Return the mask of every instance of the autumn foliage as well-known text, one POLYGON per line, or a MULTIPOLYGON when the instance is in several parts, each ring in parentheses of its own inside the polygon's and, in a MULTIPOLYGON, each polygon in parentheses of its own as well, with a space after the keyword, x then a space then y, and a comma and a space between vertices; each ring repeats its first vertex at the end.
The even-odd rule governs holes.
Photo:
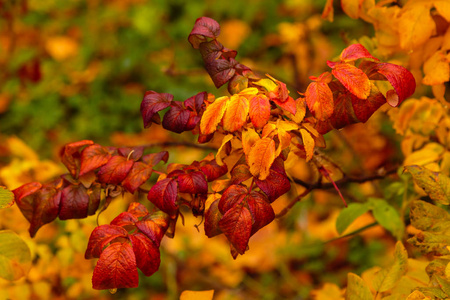
MULTIPOLYGON (((143 127, 152 130, 155 125, 177 134, 188 132, 201 144, 211 145, 215 152, 189 164, 169 163, 169 151, 149 152, 147 147, 109 147, 87 140, 66 144, 59 154, 68 172, 49 182, 30 182, 13 190, 15 202, 29 223, 29 234, 33 238, 41 227, 56 220, 81 219, 104 212, 115 198, 128 194, 135 195, 135 201, 109 223, 97 226, 90 235, 85 255, 86 259, 98 259, 92 277, 92 285, 95 290, 139 287, 139 270, 147 277, 158 271, 161 261, 160 247, 163 237, 176 238, 175 230, 177 223, 183 223, 187 213, 200 218, 204 233, 209 239, 222 234, 227 238, 233 260, 249 251, 249 240, 261 229, 287 213, 297 203, 314 189, 333 188, 342 200, 343 208, 336 220, 336 230, 341 235, 359 217, 370 212, 375 222, 387 230, 396 240, 393 266, 385 268, 370 269, 361 276, 348 272, 346 299, 369 299, 387 296, 433 297, 450 296, 448 257, 450 253, 447 232, 450 216, 447 210, 431 203, 448 206, 450 202, 450 181, 444 167, 450 167, 448 111, 444 83, 448 81, 449 23, 450 19, 443 1, 430 1, 427 13, 433 17, 425 17, 413 0, 403 7, 376 5, 370 1, 342 1, 342 10, 352 18, 361 18, 374 25, 379 44, 350 43, 334 61, 323 62, 330 68, 318 76, 312 76, 304 91, 290 91, 287 84, 276 79, 276 74, 261 75, 237 60, 237 51, 226 47, 219 42, 221 28, 216 20, 206 17, 197 18, 188 37, 189 42, 200 54, 207 72, 216 88, 227 86, 228 95, 217 97, 209 92, 200 92, 182 101, 170 94, 151 90, 144 93, 140 108, 143 127), (358 177, 345 174, 340 165, 321 152, 327 145, 325 134, 367 121, 382 107, 388 114, 397 133, 404 137, 400 146, 405 158, 404 164, 389 170, 382 168, 376 173, 358 177), (397 171, 398 178, 411 177, 395 187, 404 198, 398 213, 387 199, 377 195, 360 202, 346 201, 339 188, 340 184, 357 183, 381 179, 397 171), (403 243, 407 216, 411 221, 409 242, 425 255, 443 256, 426 267, 431 281, 428 286, 401 288, 406 277, 415 279, 414 266, 408 270, 408 253, 403 243), (433 86, 432 92, 438 100, 427 98, 406 100, 415 93, 421 66, 415 58, 422 59, 424 75, 421 84, 433 86), (417 49, 423 56, 413 52, 409 70, 396 62, 384 62, 376 57, 417 49), (309 167, 316 179, 308 183, 289 172, 288 158, 309 167), (415 26, 423 21, 425 28, 416 36, 386 23, 389 16, 399 25, 408 25, 407 20, 417 16, 415 26), (277 214, 273 208, 277 199, 296 189, 296 184, 304 188, 300 194, 291 197, 289 204, 277 214), (436 22, 436 30, 428 33, 429 22, 436 22), (371 52, 366 48, 375 48, 377 55, 371 52), (424 44, 430 39, 434 40, 432 44, 424 44), (399 36, 399 43, 391 42, 399 36), (390 111, 388 107, 401 107, 390 111)), ((311 293, 318 299, 325 295, 342 300, 343 291, 331 284, 311 293)), ((333 19, 333 0, 327 2, 322 18, 333 19)), ((1 207, 13 205, 11 201, 1 207)))

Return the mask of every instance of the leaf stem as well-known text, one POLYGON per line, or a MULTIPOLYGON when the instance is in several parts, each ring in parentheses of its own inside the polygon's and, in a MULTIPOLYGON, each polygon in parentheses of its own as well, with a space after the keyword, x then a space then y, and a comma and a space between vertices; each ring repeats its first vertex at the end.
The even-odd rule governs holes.
POLYGON ((327 241, 323 242, 323 244, 327 244, 335 241, 349 237, 357 234, 368 229, 377 225, 378 225, 378 222, 375 221, 375 222, 369 224, 351 232, 347 234, 331 239, 327 241))

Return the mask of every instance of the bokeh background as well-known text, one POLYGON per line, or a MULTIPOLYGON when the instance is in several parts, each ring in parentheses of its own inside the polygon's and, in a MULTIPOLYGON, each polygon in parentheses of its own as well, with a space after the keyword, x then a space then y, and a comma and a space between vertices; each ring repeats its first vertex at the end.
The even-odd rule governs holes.
MULTIPOLYGON (((326 0, 198 1, 166 0, 0 0, 0 176, 0 184, 12 189, 32 180, 44 181, 64 172, 59 160, 59 152, 63 144, 83 139, 90 139, 102 145, 131 146, 170 141, 186 141, 192 138, 188 133, 181 135, 168 133, 156 125, 144 131, 139 108, 145 90, 170 93, 178 100, 183 100, 201 91, 207 91, 218 96, 226 94, 226 88, 216 89, 205 71, 200 55, 188 43, 187 38, 196 19, 201 16, 213 17, 222 25, 219 39, 226 47, 238 50, 238 60, 258 72, 267 73, 286 83, 292 94, 305 91, 310 76, 320 75, 327 68, 326 61, 335 58, 347 44, 359 39, 369 41, 373 33, 372 25, 345 16, 337 2, 333 23, 320 18, 326 0)), ((183 290, 215 290, 216 299, 309 299, 313 290, 326 287, 339 293, 338 287, 344 286, 348 271, 358 273, 375 265, 384 266, 396 240, 383 229, 375 227, 345 239, 336 239, 335 221, 342 205, 335 191, 316 191, 292 208, 288 214, 257 233, 250 241, 250 250, 233 262, 226 239, 222 237, 208 238, 193 226, 202 222, 186 214, 185 225, 178 224, 175 240, 165 239, 162 248, 162 263, 159 271, 149 278, 141 275, 139 289, 118 290, 115 294, 91 289, 91 277, 95 261, 84 260, 84 253, 90 233, 97 224, 97 215, 83 220, 57 221, 43 227, 33 240, 27 234, 28 223, 15 206, 0 212, 0 229, 12 229, 28 243, 32 251, 33 267, 27 277, 15 282, 0 279, 0 299, 177 299, 183 290)), ((385 125, 386 115, 376 113, 367 124, 354 126, 342 132, 327 135, 328 155, 349 172, 356 169, 363 174, 369 173, 388 161, 395 161, 396 143, 393 129, 385 125)), ((202 158, 208 153, 194 148, 169 148, 172 161, 188 163, 202 158)), ((351 201, 382 190, 382 184, 347 185, 345 196, 351 201)), ((105 224, 126 208, 132 197, 114 201, 108 209, 98 217, 99 224, 105 224)), ((367 214, 359 218, 347 232, 355 230, 373 222, 371 215, 367 214)), ((299 191, 295 189, 275 203, 275 210, 280 211, 299 191)), ((291 166, 294 173, 308 172, 303 165, 291 166)))

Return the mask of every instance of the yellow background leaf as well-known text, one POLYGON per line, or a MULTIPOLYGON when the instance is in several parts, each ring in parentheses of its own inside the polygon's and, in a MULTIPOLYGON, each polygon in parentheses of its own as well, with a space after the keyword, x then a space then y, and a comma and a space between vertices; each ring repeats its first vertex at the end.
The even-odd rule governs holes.
POLYGON ((357 275, 353 273, 348 273, 348 283, 346 293, 346 300, 372 300, 373 298, 372 294, 370 290, 367 285, 362 278, 357 275))
POLYGON ((423 69, 425 76, 422 81, 425 85, 435 85, 443 83, 450 80, 450 69, 449 62, 446 55, 443 51, 438 51, 433 54, 423 65, 423 69))
POLYGON ((403 49, 407 50, 411 50, 422 44, 428 40, 431 36, 435 27, 435 23, 431 17, 430 12, 431 0, 428 5, 424 5, 424 3, 415 5, 414 4, 407 7, 405 6, 403 10, 399 20, 399 24, 400 44, 403 49))
POLYGON ((180 296, 180 300, 213 300, 214 290, 198 291, 192 291, 186 290, 188 291, 183 291, 181 295, 180 296))
POLYGON ((311 292, 311 296, 312 296, 314 300, 344 300, 344 297, 342 296, 343 292, 341 291, 337 285, 330 283, 325 283, 321 289, 314 290, 311 292))
POLYGON ((16 234, 10 230, 2 230, 0 233, 0 277, 9 280, 16 280, 26 275, 31 267, 31 257, 30 250, 25 242, 16 234))

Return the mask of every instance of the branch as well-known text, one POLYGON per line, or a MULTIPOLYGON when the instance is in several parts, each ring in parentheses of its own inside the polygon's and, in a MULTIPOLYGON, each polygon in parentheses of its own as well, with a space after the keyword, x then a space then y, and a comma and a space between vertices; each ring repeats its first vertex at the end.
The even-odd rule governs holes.
POLYGON ((219 149, 218 148, 206 145, 204 145, 188 142, 160 142, 162 143, 157 143, 142 145, 143 147, 148 148, 152 148, 159 147, 163 148, 168 147, 184 147, 200 149, 205 150, 213 151, 217 151, 219 149))

